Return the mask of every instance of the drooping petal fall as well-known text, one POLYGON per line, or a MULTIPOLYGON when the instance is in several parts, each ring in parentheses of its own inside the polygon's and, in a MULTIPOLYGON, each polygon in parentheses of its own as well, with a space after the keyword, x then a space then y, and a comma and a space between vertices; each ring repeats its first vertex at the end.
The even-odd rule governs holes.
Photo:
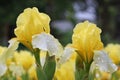
POLYGON ((94 58, 93 56, 94 61, 93 62, 95 63, 96 67, 98 67, 100 71, 110 72, 111 73, 115 72, 118 68, 112 61, 109 57, 105 51, 101 50, 102 51, 94 51, 95 53, 94 54, 94 58))
POLYGON ((48 51, 49 55, 52 56, 54 55, 59 58, 63 52, 63 47, 62 46, 57 39, 55 39, 52 35, 45 33, 40 33, 42 34, 35 35, 33 36, 32 41, 33 48, 39 48, 39 49, 44 51, 48 51))

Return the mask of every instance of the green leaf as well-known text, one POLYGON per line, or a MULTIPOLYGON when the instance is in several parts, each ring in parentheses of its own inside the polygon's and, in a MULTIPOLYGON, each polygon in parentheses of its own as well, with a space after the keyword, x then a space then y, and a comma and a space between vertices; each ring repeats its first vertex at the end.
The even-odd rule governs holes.
POLYGON ((40 55, 39 57, 40 50, 39 49, 35 49, 33 53, 35 57, 36 61, 36 66, 37 64, 36 71, 38 80, 47 80, 46 74, 45 73, 42 68, 40 61, 40 55))
POLYGON ((55 72, 56 64, 55 60, 55 56, 49 56, 47 52, 45 64, 44 65, 43 70, 45 73, 47 77, 47 80, 52 80, 55 72))
POLYGON ((26 73, 21 76, 22 78, 22 80, 29 80, 29 78, 28 73, 26 73))
POLYGON ((75 76, 75 80, 88 80, 89 72, 89 70, 90 64, 86 63, 84 63, 79 55, 78 55, 76 59, 76 67, 75 76))
POLYGON ((75 80, 88 80, 88 74, 89 72, 84 71, 86 70, 80 69, 78 70, 76 70, 75 73, 75 80))
POLYGON ((36 69, 37 75, 38 80, 47 80, 46 74, 44 72, 41 67, 37 67, 36 69))

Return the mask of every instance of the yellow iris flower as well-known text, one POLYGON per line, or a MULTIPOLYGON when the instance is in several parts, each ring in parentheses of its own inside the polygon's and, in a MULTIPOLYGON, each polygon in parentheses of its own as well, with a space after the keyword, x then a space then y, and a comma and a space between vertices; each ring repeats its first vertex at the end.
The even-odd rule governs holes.
POLYGON ((21 51, 18 53, 17 51, 14 55, 14 59, 16 63, 17 64, 23 66, 24 69, 27 70, 34 64, 35 64, 35 60, 33 56, 32 56, 30 52, 26 51, 21 51))
POLYGON ((73 31, 72 42, 73 47, 77 49, 77 51, 79 54, 79 55, 83 61, 88 63, 92 61, 93 57, 93 53, 94 55, 93 51, 96 50, 101 50, 103 47, 103 42, 102 44, 100 36, 101 30, 100 28, 99 28, 94 24, 87 21, 86 21, 82 23, 78 23, 75 27, 73 31))
POLYGON ((24 10, 25 11, 21 13, 18 17, 16 23, 17 27, 14 31, 14 32, 17 37, 18 41, 25 45, 27 47, 31 49, 32 48, 31 46, 32 36, 36 34, 40 34, 42 32, 50 33, 50 28, 49 26, 50 18, 47 14, 41 13, 40 13, 36 7, 32 7, 34 8, 27 8, 24 10))
POLYGON ((108 44, 105 48, 105 49, 107 52, 109 56, 115 64, 120 64, 120 45, 118 44, 113 44, 112 43, 108 44))

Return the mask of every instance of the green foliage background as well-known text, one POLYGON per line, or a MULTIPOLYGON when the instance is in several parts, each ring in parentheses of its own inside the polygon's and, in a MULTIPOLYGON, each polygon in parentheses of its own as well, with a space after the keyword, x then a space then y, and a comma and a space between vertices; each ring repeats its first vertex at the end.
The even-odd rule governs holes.
MULTIPOLYGON (((14 33, 14 29, 16 26, 16 21, 17 17, 25 8, 30 7, 34 7, 34 6, 38 8, 40 12, 44 12, 48 14, 51 18, 52 21, 51 22, 55 20, 60 20, 64 19, 68 20, 75 25, 73 27, 77 24, 75 18, 73 17, 74 13, 73 6, 72 7, 73 2, 78 1, 84 2, 85 4, 85 0, 0 0, 0 35, 0 45, 2 45, 6 46, 8 42, 7 41, 11 38, 15 36, 14 33), (70 12, 70 16, 69 14, 68 17, 66 17, 64 15, 64 13, 66 10, 70 12)), ((119 11, 120 5, 120 1, 118 0, 96 0, 98 6, 96 10, 97 14, 96 14, 98 18, 97 19, 97 25, 101 28, 103 32, 102 33, 102 41, 106 44, 111 42, 116 43, 120 43, 120 28, 119 26, 120 22, 119 17, 120 19, 120 9, 119 11)), ((51 27, 51 32, 55 37, 59 39, 60 42, 64 45, 65 45, 70 42, 71 42, 72 31, 62 32, 59 30, 55 29, 51 27)))

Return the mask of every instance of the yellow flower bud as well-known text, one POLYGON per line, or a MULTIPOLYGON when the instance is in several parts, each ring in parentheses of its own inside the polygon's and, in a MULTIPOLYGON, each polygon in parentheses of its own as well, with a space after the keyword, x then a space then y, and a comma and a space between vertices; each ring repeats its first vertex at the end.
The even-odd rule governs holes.
POLYGON ((86 21, 82 23, 78 23, 75 27, 73 31, 72 42, 73 47, 76 48, 76 49, 79 54, 79 55, 83 61, 87 63, 91 62, 93 58, 93 53, 94 55, 93 51, 96 50, 101 50, 103 47, 103 42, 102 44, 100 36, 101 30, 100 28, 99 28, 94 24, 87 21, 86 21))
POLYGON ((15 52, 14 57, 16 64, 23 66, 24 69, 27 70, 35 63, 35 59, 34 58, 31 54, 30 52, 26 51, 20 51, 20 53, 16 53, 15 52))
POLYGON ((34 8, 28 8, 23 11, 25 12, 23 12, 18 16, 17 21, 16 23, 17 27, 14 31, 14 32, 17 37, 18 41, 19 41, 27 47, 31 49, 32 48, 31 46, 32 36, 36 34, 40 34, 42 32, 50 33, 50 30, 49 25, 50 19, 48 15, 43 13, 40 13, 36 7, 32 7, 34 8))

